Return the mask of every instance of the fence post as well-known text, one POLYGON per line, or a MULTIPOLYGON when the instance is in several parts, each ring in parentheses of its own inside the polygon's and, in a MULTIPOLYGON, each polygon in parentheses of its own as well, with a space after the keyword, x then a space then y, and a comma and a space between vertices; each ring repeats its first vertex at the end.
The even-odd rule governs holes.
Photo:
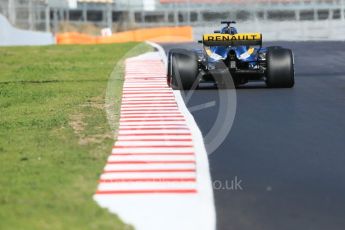
POLYGON ((45 26, 46 32, 50 32, 50 8, 48 2, 48 0, 45 3, 45 26))
POLYGON ((108 24, 109 22, 109 27, 112 28, 113 26, 113 7, 114 7, 113 3, 109 3, 109 10, 108 14, 109 12, 108 18, 109 16, 109 21, 108 24))
POLYGON ((179 12, 177 8, 178 7, 176 3, 174 3, 174 9, 173 7, 174 11, 174 18, 175 26, 178 26, 179 22, 179 12))
POLYGON ((191 9, 190 4, 190 0, 188 0, 187 4, 188 2, 187 9, 187 25, 190 25, 191 9))
POLYGON ((345 20, 344 13, 344 0, 341 0, 341 4, 340 11, 341 20, 344 21, 345 20))
POLYGON ((297 8, 295 11, 295 19, 296 21, 300 21, 300 12, 297 8))
POLYGON ((86 22, 87 22, 88 18, 87 20, 87 4, 85 1, 83 4, 82 13, 83 21, 86 22))
POLYGON ((316 21, 318 20, 318 12, 316 8, 314 8, 313 11, 313 20, 316 21))
POLYGON ((33 13, 34 15, 33 8, 33 4, 32 0, 29 0, 28 3, 28 21, 29 27, 28 25, 29 30, 34 30, 33 13))
POLYGON ((15 1, 13 0, 8 0, 8 16, 10 21, 12 25, 15 25, 16 23, 16 10, 15 1))
POLYGON ((54 8, 53 11, 53 27, 54 33, 57 33, 58 31, 58 11, 57 13, 58 9, 56 8, 54 8))

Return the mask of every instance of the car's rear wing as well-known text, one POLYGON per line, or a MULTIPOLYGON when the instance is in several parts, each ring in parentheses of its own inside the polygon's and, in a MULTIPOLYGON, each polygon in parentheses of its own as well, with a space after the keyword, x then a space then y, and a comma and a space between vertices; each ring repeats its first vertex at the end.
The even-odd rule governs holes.
POLYGON ((243 33, 239 34, 233 34, 235 35, 227 34, 204 34, 203 37, 202 43, 206 46, 239 46, 243 45, 247 46, 253 46, 257 45, 262 46, 262 34, 260 33, 243 33))

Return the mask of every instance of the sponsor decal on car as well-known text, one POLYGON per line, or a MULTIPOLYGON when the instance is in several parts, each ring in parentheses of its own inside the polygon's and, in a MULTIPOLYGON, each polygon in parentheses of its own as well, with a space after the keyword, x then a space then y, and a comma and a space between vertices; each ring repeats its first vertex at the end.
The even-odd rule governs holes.
POLYGON ((217 45, 221 46, 236 45, 261 45, 262 41, 262 34, 258 33, 247 33, 243 34, 233 34, 235 35, 227 34, 205 34, 203 37, 203 41, 204 45, 213 46, 217 45))

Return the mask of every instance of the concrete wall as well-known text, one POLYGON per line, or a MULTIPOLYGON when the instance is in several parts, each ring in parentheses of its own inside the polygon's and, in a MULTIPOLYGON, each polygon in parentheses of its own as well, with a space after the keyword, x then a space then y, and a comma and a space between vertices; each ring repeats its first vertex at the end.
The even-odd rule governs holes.
POLYGON ((27 45, 31 46, 38 45, 48 45, 55 44, 55 38, 52 33, 38 32, 29 31, 23 30, 18 29, 12 26, 4 16, 0 14, 0 46, 22 46, 27 45))

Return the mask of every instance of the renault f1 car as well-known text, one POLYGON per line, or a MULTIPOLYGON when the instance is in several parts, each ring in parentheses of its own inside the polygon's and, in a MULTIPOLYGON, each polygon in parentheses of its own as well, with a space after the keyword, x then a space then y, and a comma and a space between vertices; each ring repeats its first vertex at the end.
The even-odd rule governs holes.
POLYGON ((203 40, 198 42, 203 44, 203 49, 196 50, 174 49, 169 51, 168 58, 167 83, 174 89, 179 89, 188 90, 196 88, 202 82, 212 82, 221 85, 227 77, 232 79, 233 85, 237 86, 245 84, 251 81, 264 81, 268 87, 275 88, 290 88, 294 86, 294 60, 292 50, 277 46, 271 47, 262 47, 262 34, 258 33, 238 33, 236 28, 230 25, 237 22, 231 21, 222 21, 221 23, 227 25, 219 31, 216 31, 212 34, 203 34, 203 40))

